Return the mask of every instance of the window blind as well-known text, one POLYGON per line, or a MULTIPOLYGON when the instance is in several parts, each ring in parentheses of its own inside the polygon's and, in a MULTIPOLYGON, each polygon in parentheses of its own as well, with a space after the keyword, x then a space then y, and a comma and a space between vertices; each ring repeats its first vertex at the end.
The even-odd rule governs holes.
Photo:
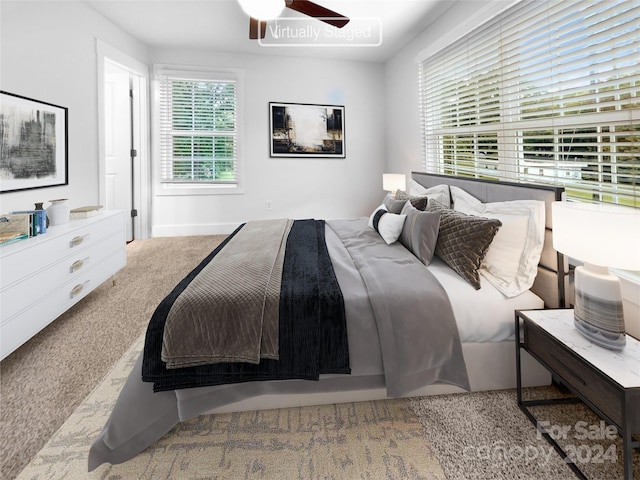
POLYGON ((640 2, 580 0, 546 1, 532 0, 519 3, 434 55, 418 62, 423 140, 423 166, 427 171, 519 182, 546 183, 565 186, 568 197, 589 201, 617 203, 640 208, 640 2))
POLYGON ((236 81, 232 79, 208 80, 177 75, 161 75, 159 81, 160 109, 160 135, 161 183, 236 184, 238 180, 237 155, 237 110, 236 81))

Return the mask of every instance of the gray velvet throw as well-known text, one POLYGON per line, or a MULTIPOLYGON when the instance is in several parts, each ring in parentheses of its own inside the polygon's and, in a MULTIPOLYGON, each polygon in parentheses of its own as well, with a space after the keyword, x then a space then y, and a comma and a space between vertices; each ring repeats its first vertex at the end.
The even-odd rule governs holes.
POLYGON ((170 369, 217 363, 242 362, 258 364, 261 358, 278 360, 278 336, 280 288, 286 243, 293 221, 286 219, 248 222, 225 246, 225 255, 217 255, 201 271, 175 301, 167 317, 164 329, 161 358, 170 369), (185 331, 194 332, 190 335, 184 335, 185 331))

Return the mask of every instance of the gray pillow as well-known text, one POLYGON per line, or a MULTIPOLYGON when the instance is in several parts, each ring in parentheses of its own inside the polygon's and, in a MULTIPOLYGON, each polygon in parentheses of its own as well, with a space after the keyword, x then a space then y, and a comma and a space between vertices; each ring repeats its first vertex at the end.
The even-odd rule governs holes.
POLYGON ((428 196, 416 196, 410 195, 405 192, 401 190, 397 190, 395 195, 395 199, 405 202, 409 200, 413 206, 419 210, 424 211, 427 205, 429 198, 428 196))
POLYGON ((396 214, 400 214, 407 200, 398 200, 394 198, 392 194, 387 194, 384 199, 383 203, 389 212, 396 214))
POLYGON ((437 242, 438 236, 440 213, 436 212, 424 212, 419 210, 412 206, 410 202, 406 202, 400 214, 406 215, 406 219, 400 236, 399 241, 419 259, 424 265, 429 265, 433 257, 437 242))
POLYGON ((472 285, 477 290, 481 288, 478 270, 489 247, 501 224, 499 220, 464 214, 447 208, 431 198, 427 206, 427 211, 440 213, 439 231, 435 254, 445 262, 455 271, 472 285))

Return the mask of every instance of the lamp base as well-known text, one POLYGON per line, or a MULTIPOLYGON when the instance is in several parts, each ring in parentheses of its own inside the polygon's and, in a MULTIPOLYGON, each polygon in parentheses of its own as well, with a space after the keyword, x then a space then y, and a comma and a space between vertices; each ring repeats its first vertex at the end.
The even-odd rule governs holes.
POLYGON ((611 350, 619 351, 623 350, 626 344, 626 335, 623 333, 612 334, 595 328, 586 322, 574 317, 574 324, 577 330, 592 343, 611 350))
POLYGON ((618 351, 623 349, 626 343, 621 287, 618 278, 608 273, 608 269, 587 264, 575 269, 575 289, 576 295, 574 313, 574 323, 577 330, 591 342, 605 348, 618 351))

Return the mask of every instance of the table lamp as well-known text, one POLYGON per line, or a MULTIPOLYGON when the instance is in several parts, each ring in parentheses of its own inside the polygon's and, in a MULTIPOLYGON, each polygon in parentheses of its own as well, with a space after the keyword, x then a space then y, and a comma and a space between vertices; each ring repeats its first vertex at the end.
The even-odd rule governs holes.
POLYGON ((574 323, 578 331, 595 344, 613 350, 622 350, 626 342, 621 286, 619 278, 609 273, 609 267, 627 270, 640 270, 640 210, 632 208, 602 204, 590 204, 575 202, 554 202, 552 206, 553 226, 553 245, 556 250, 572 258, 583 261, 585 266, 576 267, 574 283, 575 292, 574 309, 574 323))
POLYGON ((404 190, 406 187, 406 177, 404 174, 384 173, 383 176, 383 190, 394 193, 398 190, 404 190))

